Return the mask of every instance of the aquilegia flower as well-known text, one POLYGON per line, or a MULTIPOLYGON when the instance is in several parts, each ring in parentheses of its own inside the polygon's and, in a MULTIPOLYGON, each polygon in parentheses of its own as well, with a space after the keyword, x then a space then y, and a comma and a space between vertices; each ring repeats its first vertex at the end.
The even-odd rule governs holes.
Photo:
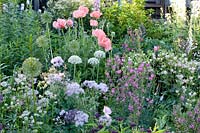
POLYGON ((51 60, 51 64, 52 63, 54 67, 58 67, 62 66, 64 62, 62 58, 59 56, 55 57, 51 60))
POLYGON ((84 93, 84 91, 80 86, 78 83, 74 82, 70 83, 68 83, 66 87, 67 87, 66 94, 68 96, 72 96, 73 94, 77 94, 84 93))
POLYGON ((108 116, 112 113, 111 109, 107 106, 104 106, 104 107, 103 111, 106 116, 108 116))
POLYGON ((88 59, 88 63, 92 65, 98 65, 99 64, 99 60, 98 59, 93 57, 93 58, 88 59))
POLYGON ((68 60, 69 63, 74 64, 81 64, 82 63, 82 59, 78 56, 76 55, 72 55, 68 60))
POLYGON ((99 50, 95 52, 94 55, 95 57, 101 59, 101 58, 105 58, 106 56, 105 52, 100 50, 99 50))

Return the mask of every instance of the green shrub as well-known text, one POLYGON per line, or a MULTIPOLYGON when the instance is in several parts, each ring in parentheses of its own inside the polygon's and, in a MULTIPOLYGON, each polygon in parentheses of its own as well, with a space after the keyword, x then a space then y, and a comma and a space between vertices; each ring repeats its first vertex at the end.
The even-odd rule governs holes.
POLYGON ((102 7, 103 15, 103 16, 107 21, 110 25, 110 30, 114 31, 116 34, 116 38, 118 38, 122 36, 123 34, 127 32, 127 28, 137 29, 140 25, 141 24, 146 22, 148 18, 146 15, 147 12, 144 9, 144 0, 135 0, 131 3, 129 3, 125 1, 122 1, 121 5, 119 7, 118 2, 114 2, 113 5, 112 5, 108 7, 102 7))

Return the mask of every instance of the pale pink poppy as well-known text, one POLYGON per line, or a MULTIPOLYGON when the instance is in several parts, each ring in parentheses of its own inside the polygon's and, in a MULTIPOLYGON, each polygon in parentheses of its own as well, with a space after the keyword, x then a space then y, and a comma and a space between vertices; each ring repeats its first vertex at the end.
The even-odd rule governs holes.
POLYGON ((157 52, 160 48, 160 46, 154 46, 154 52, 157 52))
POLYGON ((66 22, 66 23, 68 27, 72 27, 73 25, 73 21, 70 19, 69 18, 66 22))
POLYGON ((89 10, 88 8, 84 6, 80 6, 78 10, 82 10, 85 14, 88 14, 89 10))
POLYGON ((98 44, 106 50, 104 51, 108 51, 112 49, 111 40, 109 38, 105 37, 100 37, 102 38, 98 38, 98 44))
POLYGON ((103 111, 105 115, 109 116, 112 112, 110 108, 108 106, 104 106, 104 107, 103 111))
POLYGON ((96 30, 92 30, 92 35, 98 38, 99 39, 103 37, 106 37, 106 35, 104 31, 100 29, 94 29, 96 30))
POLYGON ((66 24, 66 21, 67 20, 58 18, 56 22, 55 20, 53 23, 53 27, 57 29, 60 29, 65 28, 66 24))
POLYGON ((94 20, 90 20, 90 26, 96 27, 97 25, 98 27, 98 21, 94 20))
POLYGON ((86 16, 86 13, 82 10, 75 10, 73 13, 73 17, 76 18, 82 18, 86 16))
POLYGON ((67 23, 65 19, 62 19, 58 18, 57 21, 60 27, 61 28, 65 28, 65 27, 67 23))
POLYGON ((58 22, 56 21, 53 22, 53 27, 57 29, 60 29, 61 28, 58 22))
POLYGON ((102 14, 100 11, 92 11, 94 12, 90 13, 90 16, 94 18, 99 19, 102 14))

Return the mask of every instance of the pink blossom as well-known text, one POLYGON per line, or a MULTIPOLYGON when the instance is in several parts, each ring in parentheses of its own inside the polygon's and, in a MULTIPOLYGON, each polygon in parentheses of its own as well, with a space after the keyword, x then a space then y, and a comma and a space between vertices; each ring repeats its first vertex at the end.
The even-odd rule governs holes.
POLYGON ((80 10, 84 12, 86 14, 88 14, 89 10, 88 8, 84 6, 80 6, 78 10, 80 10))
POLYGON ((96 27, 97 25, 98 27, 98 21, 94 20, 90 20, 90 26, 96 27))
POLYGON ((160 46, 154 46, 154 52, 157 52, 160 48, 160 46))
POLYGON ((70 19, 69 18, 66 22, 66 23, 68 27, 72 27, 73 25, 73 21, 70 19))
POLYGON ((94 18, 99 19, 102 14, 100 11, 92 11, 94 12, 90 13, 90 16, 94 18))
POLYGON ((75 10, 73 13, 73 17, 76 18, 82 18, 86 16, 86 13, 82 10, 75 10))
POLYGON ((55 20, 53 23, 53 27, 57 29, 60 29, 65 28, 66 24, 67 23, 65 19, 62 19, 58 18, 56 22, 55 20))
POLYGON ((101 37, 99 38, 98 39, 98 44, 106 50, 104 51, 108 51, 112 49, 111 42, 111 40, 109 38, 105 37, 101 37))
POLYGON ((106 35, 104 31, 100 29, 94 29, 96 30, 92 30, 92 35, 98 38, 106 37, 106 35))
POLYGON ((112 112, 112 111, 108 106, 104 106, 104 107, 103 111, 106 116, 109 116, 112 112))

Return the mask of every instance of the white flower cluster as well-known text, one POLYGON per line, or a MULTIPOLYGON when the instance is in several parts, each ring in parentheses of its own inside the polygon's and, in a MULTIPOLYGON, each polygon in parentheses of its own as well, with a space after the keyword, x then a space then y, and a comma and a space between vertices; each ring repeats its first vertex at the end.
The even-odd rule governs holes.
POLYGON ((92 65, 98 65, 99 63, 99 59, 93 57, 93 58, 88 59, 88 63, 92 65))
POLYGON ((98 50, 99 51, 95 51, 94 56, 95 57, 99 59, 107 57, 106 56, 106 55, 104 51, 98 50))
POLYGON ((75 55, 71 55, 73 56, 69 57, 68 62, 72 64, 81 64, 82 62, 82 60, 79 56, 75 55))

